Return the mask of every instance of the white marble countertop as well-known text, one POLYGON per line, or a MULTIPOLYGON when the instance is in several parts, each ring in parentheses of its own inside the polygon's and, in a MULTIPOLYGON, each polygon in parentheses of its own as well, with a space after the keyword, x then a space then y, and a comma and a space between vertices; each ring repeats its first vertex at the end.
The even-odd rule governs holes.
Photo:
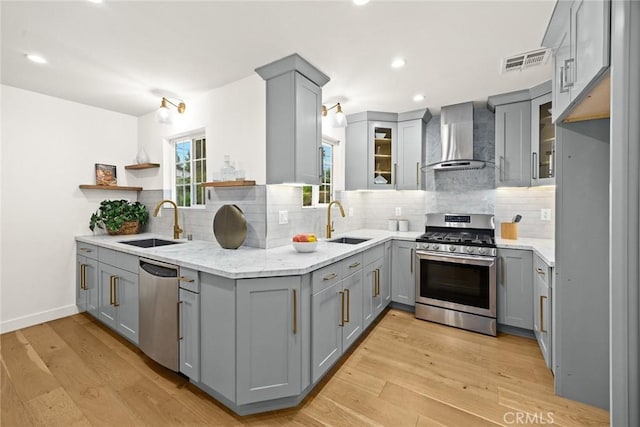
POLYGON ((551 267, 555 267, 555 241, 551 239, 528 238, 524 237, 516 240, 496 238, 496 243, 499 249, 500 248, 531 250, 540 257, 551 267))
POLYGON ((394 232, 383 230, 362 229, 333 236, 333 238, 345 236, 367 238, 371 239, 356 245, 329 243, 324 239, 319 240, 316 252, 306 253, 299 253, 290 245, 269 249, 242 247, 236 250, 223 249, 216 242, 178 240, 183 243, 151 248, 141 248, 121 243, 128 240, 137 240, 151 238, 171 239, 170 237, 147 233, 121 236, 99 235, 76 236, 76 241, 92 244, 122 252, 166 262, 233 279, 295 275, 303 275, 392 239, 413 241, 424 232, 394 232))

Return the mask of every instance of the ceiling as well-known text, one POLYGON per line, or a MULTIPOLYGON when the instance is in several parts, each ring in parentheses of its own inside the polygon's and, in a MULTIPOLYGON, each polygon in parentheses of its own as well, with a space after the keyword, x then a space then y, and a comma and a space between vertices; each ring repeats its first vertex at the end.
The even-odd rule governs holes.
POLYGON ((341 101, 346 114, 367 110, 401 112, 426 107, 437 113, 440 106, 469 101, 481 101, 492 95, 529 87, 551 78, 551 64, 501 74, 500 67, 504 57, 533 50, 539 47, 555 1, 372 1, 364 6, 355 6, 350 0, 332 1, 175 1, 171 2, 106 0, 101 5, 80 0, 71 2, 1 1, 1 82, 5 84, 131 115, 140 116, 155 110, 164 96, 188 100, 204 92, 255 74, 255 68, 295 52, 299 53, 332 79, 322 90, 325 103, 341 101), (27 53, 37 53, 48 59, 48 64, 38 65, 25 59, 27 53), (406 58, 406 67, 392 70, 389 63, 397 56, 406 58), (420 92, 425 100, 417 103, 411 98, 420 92))

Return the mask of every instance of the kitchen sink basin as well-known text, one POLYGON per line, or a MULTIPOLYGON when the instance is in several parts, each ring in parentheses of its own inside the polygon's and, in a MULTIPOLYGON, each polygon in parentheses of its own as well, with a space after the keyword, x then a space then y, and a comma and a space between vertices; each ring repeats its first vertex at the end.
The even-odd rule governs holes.
POLYGON ((369 240, 371 239, 365 238, 344 237, 340 237, 342 238, 338 238, 327 241, 333 243, 352 244, 358 244, 369 240))
POLYGON ((184 243, 183 242, 172 240, 165 240, 161 239, 152 238, 146 239, 127 241, 122 241, 118 243, 126 244, 138 247, 145 248, 157 247, 171 245, 180 243, 184 243))

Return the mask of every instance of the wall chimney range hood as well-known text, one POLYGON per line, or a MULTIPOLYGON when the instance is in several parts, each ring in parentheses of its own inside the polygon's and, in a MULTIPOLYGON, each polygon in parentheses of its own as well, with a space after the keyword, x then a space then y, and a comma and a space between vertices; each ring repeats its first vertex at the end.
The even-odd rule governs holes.
POLYGON ((486 162, 479 160, 473 160, 473 102, 464 103, 442 107, 440 116, 441 124, 442 161, 428 165, 427 169, 442 170, 479 169, 485 167, 486 162))

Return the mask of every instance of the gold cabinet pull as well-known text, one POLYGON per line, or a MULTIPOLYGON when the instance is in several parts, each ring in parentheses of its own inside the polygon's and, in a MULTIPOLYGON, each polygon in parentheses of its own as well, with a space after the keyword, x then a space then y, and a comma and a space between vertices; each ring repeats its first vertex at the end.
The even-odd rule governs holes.
POLYGON ((114 276, 110 276, 110 305, 113 305, 114 303, 114 276))
POLYGON ((337 277, 337 275, 336 273, 332 273, 328 275, 323 277, 323 281, 329 281, 337 277))
POLYGON ((349 264, 349 269, 355 268, 359 266, 360 264, 360 262, 356 262, 354 263, 350 265, 349 264))
POLYGON ((376 269, 375 271, 376 275, 376 296, 379 296, 380 294, 380 269, 376 269))
POLYGON ((537 266, 536 271, 537 273, 544 276, 545 274, 544 270, 538 267, 537 266))
POLYGON ((418 161, 416 164, 416 185, 419 186, 419 172, 420 166, 419 168, 420 163, 418 161))
POLYGON ((180 300, 178 301, 177 302, 177 312, 178 322, 177 339, 178 341, 183 340, 182 330, 181 313, 181 306, 184 302, 180 300))
POLYGON ((350 322, 350 291, 349 289, 345 289, 344 292, 346 295, 346 320, 343 322, 348 323, 350 322))
POLYGON ((344 297, 344 293, 343 291, 339 291, 339 292, 341 299, 341 312, 339 326, 344 326, 344 302, 345 304, 344 297))
POLYGON ((376 270, 373 270, 372 273, 372 279, 373 295, 371 296, 376 297, 377 295, 377 285, 376 270))
POLYGON ((292 330, 293 334, 297 334, 297 290, 293 288, 293 325, 292 330))
POLYGON ((84 248, 86 247, 81 247, 80 250, 84 252, 89 253, 93 251, 92 249, 84 248))
POLYGON ((83 290, 87 290, 86 281, 86 264, 81 264, 80 269, 80 289, 83 290))
POLYGON ((392 185, 397 185, 397 163, 394 163, 393 166, 394 176, 392 185))
POLYGON ((117 276, 113 276, 113 285, 114 293, 113 291, 114 298, 113 296, 114 304, 113 302, 114 307, 118 307, 120 305, 118 301, 117 300, 117 290, 118 292, 117 286, 119 281, 119 277, 117 276))
POLYGON ((177 278, 179 279, 177 280, 189 283, 192 283, 196 280, 182 276, 181 276, 177 278))
POLYGON ((410 252, 410 272, 413 273, 414 271, 414 253, 415 249, 413 247, 410 252))
POLYGON ((542 332, 546 333, 547 331, 544 327, 543 313, 544 307, 544 299, 548 297, 541 294, 539 302, 540 306, 540 332, 542 332))

